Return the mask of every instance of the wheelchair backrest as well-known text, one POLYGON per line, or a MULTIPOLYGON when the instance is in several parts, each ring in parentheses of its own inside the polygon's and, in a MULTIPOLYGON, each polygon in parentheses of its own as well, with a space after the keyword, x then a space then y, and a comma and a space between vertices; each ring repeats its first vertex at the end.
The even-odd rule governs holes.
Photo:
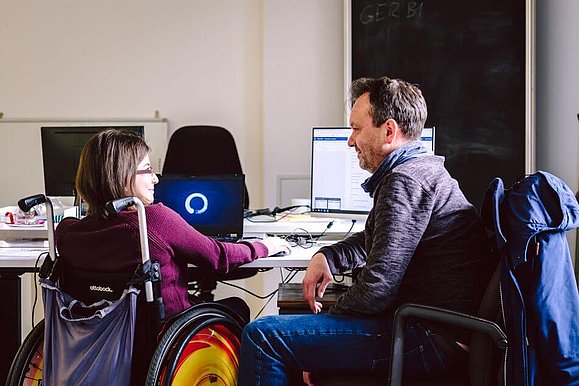
POLYGON ((59 281, 61 289, 82 302, 86 304, 91 304, 99 301, 103 299, 110 301, 119 299, 124 290, 128 288, 135 272, 113 272, 89 271, 73 268, 66 264, 62 264, 59 281))

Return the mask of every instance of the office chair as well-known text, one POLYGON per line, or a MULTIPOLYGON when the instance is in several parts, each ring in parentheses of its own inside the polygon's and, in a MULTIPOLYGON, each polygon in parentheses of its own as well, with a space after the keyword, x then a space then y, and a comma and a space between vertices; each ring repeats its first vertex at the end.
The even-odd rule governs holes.
MULTIPOLYGON (((192 125, 182 127, 175 131, 170 137, 162 173, 167 174, 207 175, 216 174, 242 174, 242 169, 234 139, 230 132, 224 128, 216 126, 192 125)), ((195 291, 200 299, 207 301, 213 301, 213 291, 216 287, 218 281, 243 279, 253 276, 257 273, 257 269, 237 269, 227 274, 221 274, 197 268, 189 269, 190 289, 195 291)), ((244 209, 249 208, 249 198, 246 184, 244 209)))
POLYGON ((576 346, 576 338, 579 334, 579 297, 565 232, 579 226, 579 204, 568 186, 558 178, 550 173, 540 171, 521 179, 506 190, 500 177, 494 180, 487 191, 481 212, 485 225, 493 231, 496 251, 500 256, 500 262, 483 298, 481 319, 411 305, 402 307, 397 311, 392 345, 390 386, 399 386, 402 381, 402 368, 403 326, 405 317, 432 317, 488 334, 497 347, 504 350, 497 360, 480 363, 488 360, 488 351, 474 346, 480 342, 478 335, 472 336, 470 357, 470 385, 500 385, 529 386, 545 384, 561 386, 579 383, 579 353, 576 346), (490 291, 494 300, 485 305, 490 291), (500 329, 492 320, 501 323, 500 329))
MULTIPOLYGON (((199 175, 222 174, 242 174, 242 168, 234 139, 230 132, 223 127, 195 125, 182 127, 175 131, 170 138, 162 172, 164 174, 180 174, 199 175)), ((244 209, 249 208, 249 198, 246 185, 244 209)))
MULTIPOLYGON (((393 386, 505 386, 505 383, 500 383, 498 378, 504 373, 500 368, 508 345, 507 336, 494 321, 499 319, 498 314, 500 306, 499 291, 500 264, 490 279, 480 304, 478 316, 472 316, 439 308, 415 304, 402 304, 395 313, 390 362, 390 375, 388 385, 393 386), (442 378, 434 378, 426 380, 407 379, 403 378, 404 334, 407 319, 418 319, 452 325, 474 331, 470 342, 468 364, 458 372, 442 378)), ((347 386, 360 385, 371 386, 386 385, 386 380, 384 374, 341 374, 326 374, 316 382, 316 386, 347 386)))
MULTIPOLYGON (((451 385, 472 386, 529 386, 546 384, 562 386, 579 383, 579 353, 575 344, 579 331, 579 298, 565 232, 579 226, 579 203, 565 183, 549 173, 540 171, 517 181, 510 189, 505 189, 501 179, 497 178, 492 182, 484 197, 481 214, 486 227, 493 236, 494 249, 500 260, 483 296, 477 316, 466 315, 443 309, 408 303, 399 307, 395 315, 391 352, 389 386, 447 386, 451 385), (403 379, 403 354, 405 321, 410 318, 447 323, 474 331, 470 344, 468 369, 447 379, 413 380, 403 379)), ((365 379, 359 376, 328 378, 316 384, 322 386, 385 384, 384 380, 367 374, 365 379)))

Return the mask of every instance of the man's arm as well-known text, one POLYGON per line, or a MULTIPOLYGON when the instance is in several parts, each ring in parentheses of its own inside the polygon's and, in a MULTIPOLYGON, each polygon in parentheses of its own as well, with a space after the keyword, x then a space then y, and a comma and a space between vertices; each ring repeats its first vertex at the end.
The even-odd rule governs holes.
POLYGON ((356 313, 369 314, 381 313, 386 310, 395 296, 403 276, 419 242, 430 220, 434 199, 417 181, 405 175, 394 173, 385 178, 380 188, 373 212, 374 216, 372 225, 372 245, 367 257, 365 266, 348 292, 341 297, 330 312, 336 314, 352 314, 356 313))
POLYGON ((349 237, 334 244, 320 248, 318 252, 323 254, 326 258, 330 269, 333 274, 337 274, 349 271, 366 263, 365 240, 364 230, 353 234, 349 237))
POLYGON ((321 248, 312 258, 308 266, 306 273, 302 282, 303 286, 303 297, 308 303, 313 313, 321 312, 322 304, 316 301, 316 295, 322 298, 328 284, 332 282, 333 278, 332 274, 344 272, 352 269, 364 263, 366 255, 364 249, 364 232, 359 232, 331 246, 321 248))

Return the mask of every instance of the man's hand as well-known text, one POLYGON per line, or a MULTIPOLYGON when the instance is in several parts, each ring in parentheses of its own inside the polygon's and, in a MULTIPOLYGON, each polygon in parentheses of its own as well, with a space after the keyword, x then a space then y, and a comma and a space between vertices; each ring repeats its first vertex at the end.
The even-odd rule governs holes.
POLYGON ((303 297, 309 304, 310 308, 315 315, 320 312, 322 308, 322 304, 316 301, 316 293, 321 299, 328 285, 333 279, 330 269, 325 256, 321 253, 316 253, 312 258, 308 266, 306 273, 302 282, 303 286, 303 297))

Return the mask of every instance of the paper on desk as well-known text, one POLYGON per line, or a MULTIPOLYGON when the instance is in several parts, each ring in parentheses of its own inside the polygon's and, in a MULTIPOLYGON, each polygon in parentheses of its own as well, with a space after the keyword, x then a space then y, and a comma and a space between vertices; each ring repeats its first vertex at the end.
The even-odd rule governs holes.
POLYGON ((332 218, 324 217, 315 217, 308 214, 291 214, 289 215, 281 216, 281 221, 302 222, 326 222, 326 223, 332 220, 332 218))
POLYGON ((42 249, 50 247, 47 240, 31 239, 29 240, 24 240, 10 241, 0 240, 0 248, 37 248, 42 249))

